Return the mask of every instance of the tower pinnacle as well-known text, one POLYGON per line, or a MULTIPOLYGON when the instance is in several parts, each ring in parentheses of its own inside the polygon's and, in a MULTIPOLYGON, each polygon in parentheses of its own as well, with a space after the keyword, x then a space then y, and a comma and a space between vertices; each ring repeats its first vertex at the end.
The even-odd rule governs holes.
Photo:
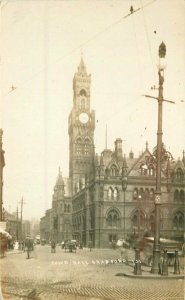
POLYGON ((80 63, 78 67, 78 72, 81 73, 86 73, 86 67, 84 63, 83 57, 83 53, 81 53, 81 58, 80 63))

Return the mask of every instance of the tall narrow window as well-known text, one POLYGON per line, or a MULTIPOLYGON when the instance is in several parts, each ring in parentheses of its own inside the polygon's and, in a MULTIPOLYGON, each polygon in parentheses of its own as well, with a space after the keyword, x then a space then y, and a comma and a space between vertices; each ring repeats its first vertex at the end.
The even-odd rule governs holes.
POLYGON ((184 179, 184 175, 182 169, 180 168, 178 168, 176 172, 176 176, 177 180, 181 181, 182 180, 184 179))
POLYGON ((112 199, 113 194, 113 190, 110 186, 108 189, 108 198, 109 200, 112 199))
POLYGON ((114 188, 113 195, 113 197, 115 200, 118 199, 118 189, 116 188, 114 188))
POLYGON ((76 155, 82 155, 82 142, 81 138, 78 138, 76 141, 76 145, 75 149, 76 155))
POLYGON ((114 164, 111 168, 111 176, 113 176, 113 177, 117 175, 117 169, 115 165, 114 164))

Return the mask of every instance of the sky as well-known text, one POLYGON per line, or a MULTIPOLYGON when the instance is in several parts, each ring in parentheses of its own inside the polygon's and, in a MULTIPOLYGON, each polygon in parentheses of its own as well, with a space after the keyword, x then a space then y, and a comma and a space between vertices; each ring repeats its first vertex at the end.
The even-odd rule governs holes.
POLYGON ((3 0, 0 5, 0 126, 3 130, 3 147, 5 151, 5 158, 3 198, 5 208, 11 212, 15 211, 18 205, 20 212, 20 203, 22 196, 25 203, 23 207, 23 219, 40 218, 51 205, 53 190, 58 173, 59 165, 64 177, 68 177, 69 157, 68 116, 72 107, 73 99, 72 80, 82 55, 88 72, 92 75, 91 92, 91 109, 95 109, 96 117, 95 140, 96 153, 100 153, 105 147, 105 135, 107 123, 107 136, 108 148, 114 150, 114 140, 120 137, 123 141, 123 151, 127 156, 132 149, 136 158, 145 148, 145 142, 148 141, 150 151, 156 146, 157 116, 157 100, 142 97, 143 93, 158 97, 158 90, 152 90, 151 86, 158 86, 158 48, 161 42, 165 42, 167 50, 166 57, 166 66, 164 74, 164 98, 175 101, 175 104, 163 103, 163 141, 175 159, 182 158, 182 152, 185 147, 185 140, 184 136, 185 128, 185 87, 184 83, 185 71, 185 0, 137 0, 133 1, 121 0, 91 0, 85 1, 70 0, 49 1, 3 0), (131 4, 136 12, 128 16, 131 4))

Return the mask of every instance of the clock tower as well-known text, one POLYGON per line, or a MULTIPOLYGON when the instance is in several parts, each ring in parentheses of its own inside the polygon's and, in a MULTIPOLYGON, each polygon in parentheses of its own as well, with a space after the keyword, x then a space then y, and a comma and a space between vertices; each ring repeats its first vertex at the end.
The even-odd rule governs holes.
POLYGON ((84 62, 82 57, 77 71, 74 76, 73 81, 73 107, 69 116, 68 123, 69 145, 69 177, 71 178, 72 188, 72 193, 73 195, 85 186, 85 182, 87 178, 93 177, 94 169, 94 140, 95 118, 95 112, 90 110, 90 93, 91 75, 86 73, 86 67, 84 62))

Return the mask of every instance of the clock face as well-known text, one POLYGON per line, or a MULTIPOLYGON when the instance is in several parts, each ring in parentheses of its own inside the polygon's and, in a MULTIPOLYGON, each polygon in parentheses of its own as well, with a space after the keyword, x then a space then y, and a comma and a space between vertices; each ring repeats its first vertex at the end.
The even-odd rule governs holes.
POLYGON ((80 123, 81 122, 84 124, 88 122, 89 118, 88 114, 86 113, 81 113, 79 116, 80 123))

